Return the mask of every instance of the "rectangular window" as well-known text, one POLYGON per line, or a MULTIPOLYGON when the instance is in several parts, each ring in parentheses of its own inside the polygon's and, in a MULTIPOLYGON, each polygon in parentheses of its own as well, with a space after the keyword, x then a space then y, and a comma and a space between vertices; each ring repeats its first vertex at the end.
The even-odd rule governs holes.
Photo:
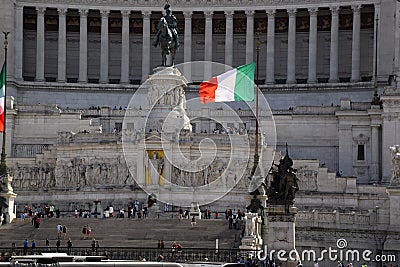
POLYGON ((122 123, 116 122, 115 125, 114 129, 116 132, 120 132, 122 129, 122 123))
POLYGON ((358 145, 357 161, 358 160, 362 161, 365 160, 365 146, 363 145, 358 145))

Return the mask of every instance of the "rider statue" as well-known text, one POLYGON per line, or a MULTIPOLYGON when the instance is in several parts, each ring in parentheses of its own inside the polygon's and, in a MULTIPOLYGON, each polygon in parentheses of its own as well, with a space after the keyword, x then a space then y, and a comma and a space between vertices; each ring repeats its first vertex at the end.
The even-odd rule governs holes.
MULTIPOLYGON (((172 13, 170 5, 167 3, 164 7, 165 12, 166 10, 166 15, 163 16, 163 18, 167 21, 168 27, 171 32, 173 37, 173 41, 175 42, 175 48, 176 50, 179 46, 179 38, 177 30, 177 20, 176 18, 172 13)), ((158 28, 158 31, 156 35, 156 38, 153 44, 156 47, 160 40, 161 31, 158 28)))

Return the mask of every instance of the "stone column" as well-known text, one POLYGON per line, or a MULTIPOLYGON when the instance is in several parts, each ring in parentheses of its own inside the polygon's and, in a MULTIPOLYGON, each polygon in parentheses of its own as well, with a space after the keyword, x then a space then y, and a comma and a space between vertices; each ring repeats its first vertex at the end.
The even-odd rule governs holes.
POLYGON ((379 129, 380 125, 371 125, 371 174, 370 172, 371 178, 371 183, 375 183, 379 182, 379 129))
POLYGON ((296 42, 296 14, 297 10, 295 9, 288 9, 287 11, 289 16, 289 20, 288 39, 288 50, 287 71, 287 83, 290 84, 296 83, 295 68, 295 58, 296 52, 295 54, 296 42))
POLYGON ((185 78, 189 81, 191 81, 191 64, 188 63, 192 61, 191 49, 192 47, 192 16, 193 12, 191 11, 186 11, 184 12, 183 12, 185 19, 184 40, 184 62, 186 63, 184 66, 184 74, 185 78))
POLYGON ((352 5, 353 15, 353 27, 352 48, 352 66, 351 81, 354 82, 358 82, 360 79, 360 13, 361 5, 354 5, 353 7, 352 5))
MULTIPOLYGON (((212 47, 213 43, 212 36, 212 22, 213 12, 211 11, 206 11, 204 12, 205 18, 205 42, 204 61, 209 62, 213 61, 212 60, 212 47)), ((212 67, 211 63, 205 63, 204 66, 204 80, 208 80, 211 78, 212 72, 212 67)))
POLYGON ((22 81, 23 79, 23 72, 22 74, 23 64, 23 6, 16 5, 15 15, 16 17, 16 23, 15 44, 15 77, 17 81, 22 81))
POLYGON ((253 10, 246 10, 245 12, 247 20, 246 35, 246 64, 248 64, 254 61, 254 17, 255 11, 253 10))
POLYGON ((57 81, 60 82, 66 82, 66 17, 67 9, 65 8, 60 8, 58 10, 59 18, 59 22, 58 43, 58 76, 57 81))
POLYGON ((330 75, 329 82, 334 82, 332 83, 338 82, 338 36, 339 34, 338 27, 339 7, 335 6, 331 7, 330 8, 332 16, 331 23, 331 37, 330 58, 330 75))
POLYGON ((130 59, 129 52, 130 51, 129 46, 129 23, 130 11, 128 10, 123 10, 121 11, 122 17, 122 36, 121 57, 121 74, 120 83, 123 84, 129 84, 129 70, 130 68, 129 63, 130 59))
POLYGON ((394 55, 394 73, 395 73, 397 77, 396 80, 398 85, 399 83, 399 81, 398 80, 400 76, 400 2, 398 1, 396 1, 396 6, 395 33, 395 39, 394 48, 395 46, 394 55))
POLYGON ((100 54, 101 52, 100 59, 100 83, 108 83, 108 79, 109 49, 109 45, 108 26, 108 22, 109 10, 102 10, 101 13, 101 49, 100 54))
POLYGON ((225 46, 225 65, 232 66, 233 62, 233 17, 234 11, 225 11, 226 23, 226 27, 225 46))
POLYGON ((78 81, 81 83, 87 83, 88 79, 87 76, 87 62, 88 58, 87 49, 88 40, 87 35, 87 18, 88 10, 86 9, 81 9, 80 11, 79 9, 80 17, 80 34, 79 55, 79 76, 78 81))
POLYGON ((35 80, 40 82, 41 81, 45 81, 44 72, 45 45, 45 41, 44 22, 44 16, 46 9, 47 8, 45 8, 40 7, 36 9, 37 11, 37 37, 36 58, 36 76, 35 80))
POLYGON ((275 78, 274 74, 275 70, 274 66, 275 60, 275 28, 275 16, 276 10, 267 10, 268 21, 267 38, 267 56, 266 63, 267 61, 266 72, 266 84, 274 84, 275 82, 275 78))
POLYGON ((308 9, 310 17, 309 39, 309 56, 308 77, 308 83, 316 83, 317 81, 317 74, 316 76, 317 70, 317 20, 318 8, 310 8, 308 9))
POLYGON ((151 11, 142 11, 143 21, 143 31, 142 52, 142 82, 146 80, 146 78, 149 74, 150 70, 150 21, 151 11))
POLYGON ((376 62, 378 65, 378 73, 379 71, 379 57, 376 53, 376 51, 379 51, 379 43, 380 37, 379 39, 380 34, 380 30, 378 28, 377 30, 376 20, 378 17, 378 23, 379 23, 378 27, 379 27, 381 19, 380 12, 381 12, 381 8, 380 4, 375 4, 374 7, 374 43, 373 47, 374 51, 373 62, 373 67, 372 71, 373 75, 373 80, 375 77, 375 68, 376 62), (378 45, 378 48, 376 48, 376 45, 378 45), (378 38, 378 43, 377 41, 378 38))

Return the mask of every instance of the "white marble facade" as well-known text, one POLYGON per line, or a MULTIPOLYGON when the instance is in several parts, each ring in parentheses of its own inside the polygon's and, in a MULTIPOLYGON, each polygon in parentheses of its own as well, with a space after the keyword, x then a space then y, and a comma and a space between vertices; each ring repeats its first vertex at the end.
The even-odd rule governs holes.
MULTIPOLYGON (((351 233, 353 247, 379 249, 398 250, 399 226, 394 219, 398 214, 398 188, 385 189, 393 177, 390 147, 400 142, 400 93, 398 84, 400 75, 400 2, 390 0, 342 1, 290 0, 253 1, 230 0, 192 1, 171 0, 172 11, 179 19, 181 47, 177 55, 177 63, 207 60, 238 66, 256 59, 256 33, 260 31, 259 87, 271 106, 276 126, 277 150, 283 151, 287 141, 299 175, 300 190, 295 203, 300 208, 296 228, 296 248, 331 246, 347 231, 351 233), (371 105, 375 82, 382 101, 381 105, 371 105), (392 232, 386 235, 389 224, 392 232)), ((121 206, 135 199, 146 200, 146 194, 138 187, 146 183, 146 162, 156 162, 161 169, 149 170, 150 186, 169 186, 156 173, 161 171, 175 183, 185 186, 198 186, 212 182, 224 168, 228 155, 222 153, 220 158, 201 172, 193 174, 171 167, 165 159, 146 157, 147 149, 140 143, 146 140, 152 145, 148 150, 153 154, 160 141, 159 136, 136 131, 141 128, 141 118, 147 115, 148 93, 138 87, 160 60, 159 51, 150 45, 154 35, 153 22, 161 16, 164 1, 152 0, 83 1, 79 0, 25 1, 3 1, 0 20, 4 30, 11 31, 8 64, 8 95, 14 98, 14 106, 9 100, 7 147, 8 162, 14 176, 13 187, 18 196, 16 205, 53 202, 67 209, 88 206, 98 197, 121 206), (136 169, 129 173, 123 158, 120 131, 126 111, 133 117, 129 137, 135 147, 136 169), (125 110, 134 91, 144 104, 125 110)), ((207 108, 191 102, 186 109, 193 131, 185 137, 187 148, 203 138, 202 132, 220 128, 244 128, 250 132, 254 130, 254 117, 238 103, 232 104, 243 122, 233 121, 228 112, 215 105, 207 108), (217 118, 220 124, 213 122, 209 117, 217 118)), ((243 196, 247 189, 246 175, 234 190, 214 204, 214 208, 224 210, 226 206, 245 208, 243 196)), ((189 67, 184 72, 189 83, 203 80, 205 75, 198 75, 189 67)), ((185 87, 187 101, 197 96, 198 86, 194 83, 185 87)), ((227 135, 215 136, 220 147, 225 147, 227 135)), ((221 185, 230 187, 234 181, 225 180, 221 185)))

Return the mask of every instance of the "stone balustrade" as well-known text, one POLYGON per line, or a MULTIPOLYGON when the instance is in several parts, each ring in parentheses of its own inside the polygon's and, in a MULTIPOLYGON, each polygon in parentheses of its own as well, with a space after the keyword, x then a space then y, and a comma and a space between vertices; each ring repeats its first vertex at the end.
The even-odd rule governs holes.
POLYGON ((324 211, 315 210, 311 211, 299 211, 296 218, 296 227, 315 227, 326 228, 349 229, 379 229, 385 226, 380 223, 379 216, 380 216, 378 210, 369 211, 365 213, 355 212, 344 212, 344 213, 337 211, 324 211))

